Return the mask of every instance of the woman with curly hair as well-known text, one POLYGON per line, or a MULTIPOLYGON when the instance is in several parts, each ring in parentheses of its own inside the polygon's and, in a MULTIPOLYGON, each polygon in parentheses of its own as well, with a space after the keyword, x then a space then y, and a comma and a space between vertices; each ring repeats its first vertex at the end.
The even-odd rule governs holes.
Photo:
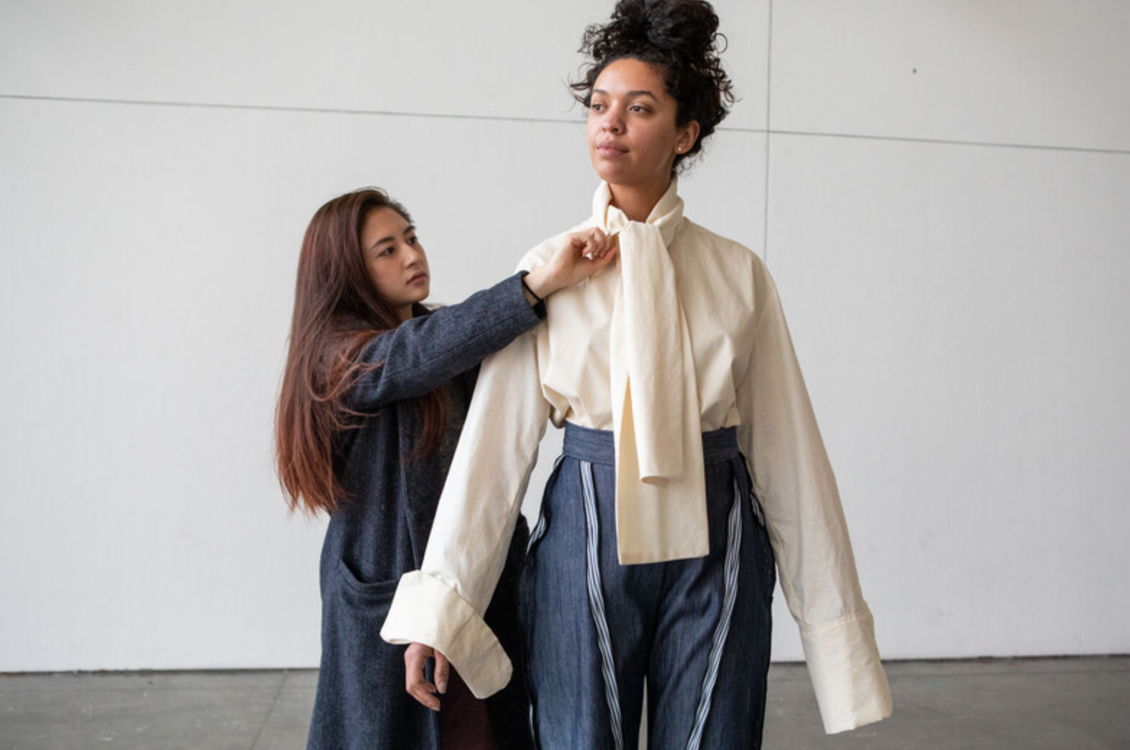
MULTIPOLYGON (((553 297, 550 322, 487 359, 444 492, 422 569, 403 578, 381 636, 408 643, 408 691, 428 698, 417 660, 437 650, 450 658, 476 694, 487 695, 507 684, 510 667, 481 615, 496 582, 537 447, 548 420, 565 429, 564 446, 544 495, 520 584, 520 612, 535 741, 543 748, 608 748, 635 750, 647 684, 647 737, 652 748, 757 748, 761 743, 776 570, 800 632, 827 732, 844 731, 890 715, 890 694, 876 646, 871 615, 860 590, 837 488, 809 401, 773 281, 755 253, 686 219, 676 177, 723 119, 734 96, 717 52, 718 17, 704 0, 620 0, 609 23, 587 29, 582 49, 592 61, 573 88, 588 110, 587 151, 601 182, 586 223, 619 237, 618 267, 553 297)), ((560 234, 535 248, 522 259, 521 268, 538 268, 566 238, 560 234)))

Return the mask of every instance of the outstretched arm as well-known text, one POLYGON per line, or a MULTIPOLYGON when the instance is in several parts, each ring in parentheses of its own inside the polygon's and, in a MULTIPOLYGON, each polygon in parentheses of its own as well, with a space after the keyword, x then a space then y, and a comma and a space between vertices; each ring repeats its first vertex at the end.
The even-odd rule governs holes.
POLYGON ((501 349, 523 333, 535 327, 540 320, 538 298, 544 298, 561 289, 588 278, 611 263, 616 253, 615 243, 596 228, 570 235, 546 263, 525 275, 519 273, 487 289, 474 294, 464 301, 406 321, 396 328, 377 335, 364 349, 361 359, 371 366, 350 391, 350 406, 360 410, 372 410, 394 401, 422 396, 476 365, 486 356, 501 349))

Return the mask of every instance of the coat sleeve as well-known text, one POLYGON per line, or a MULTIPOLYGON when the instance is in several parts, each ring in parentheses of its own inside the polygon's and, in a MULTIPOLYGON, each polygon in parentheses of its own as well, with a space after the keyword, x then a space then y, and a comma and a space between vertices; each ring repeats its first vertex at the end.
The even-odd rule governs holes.
POLYGON ((863 598, 837 486, 795 354, 775 285, 764 268, 758 265, 755 286, 757 297, 756 340, 747 372, 737 392, 740 415, 739 440, 749 460, 754 493, 762 505, 778 567, 781 586, 791 613, 800 627, 804 652, 827 734, 841 732, 886 718, 891 712, 891 699, 887 679, 879 658, 872 616, 863 598))
POLYGON ((467 300, 406 321, 396 328, 379 334, 362 351, 362 360, 372 366, 352 388, 349 395, 349 406, 361 410, 373 410, 392 402, 422 396, 476 365, 486 356, 504 347, 521 334, 535 327, 541 319, 526 299, 519 274, 515 274, 494 286, 471 295, 467 300))
POLYGON ((421 569, 403 575, 380 635, 391 644, 424 643, 445 654, 476 697, 484 698, 505 687, 513 670, 505 651, 483 618, 504 565, 511 537, 551 409, 542 392, 535 331, 529 331, 483 362, 469 410, 439 504, 421 569))

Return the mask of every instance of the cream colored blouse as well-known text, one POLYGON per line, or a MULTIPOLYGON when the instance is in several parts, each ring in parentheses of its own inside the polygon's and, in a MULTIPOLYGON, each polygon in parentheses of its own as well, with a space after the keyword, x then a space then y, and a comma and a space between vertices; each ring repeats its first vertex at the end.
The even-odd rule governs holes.
MULTIPOLYGON (((482 618, 504 564, 508 544, 548 420, 560 428, 566 421, 617 433, 617 529, 621 564, 658 561, 704 554, 707 539, 700 432, 736 425, 777 560, 780 584, 799 629, 826 732, 845 731, 890 716, 891 698, 875 641, 872 616, 862 596, 837 488, 793 349, 776 289, 762 261, 752 252, 685 219, 675 180, 644 224, 629 222, 610 202, 606 184, 597 189, 592 218, 571 231, 596 225, 620 234, 620 260, 587 282, 549 297, 547 322, 485 360, 439 505, 421 570, 404 575, 380 635, 391 643, 421 642, 444 652, 478 698, 493 694, 509 681, 511 664, 482 618)), ((564 233, 535 247, 519 264, 526 271, 545 263, 566 240, 564 233)))

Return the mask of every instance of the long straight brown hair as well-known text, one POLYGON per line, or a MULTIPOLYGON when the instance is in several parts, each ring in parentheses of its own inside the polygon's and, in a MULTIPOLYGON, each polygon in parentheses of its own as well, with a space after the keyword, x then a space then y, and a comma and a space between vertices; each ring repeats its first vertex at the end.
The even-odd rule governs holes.
MULTIPOLYGON (((360 378, 383 364, 361 362, 362 351, 373 338, 401 323, 394 311, 377 292, 368 275, 359 235, 370 212, 382 208, 392 208, 412 224, 407 209, 376 187, 347 193, 326 203, 315 214, 308 227, 300 251, 289 348, 276 414, 276 457, 278 474, 289 507, 313 513, 334 510, 348 495, 334 469, 345 431, 360 427, 364 419, 375 415, 349 407, 347 395, 360 378)), ((442 441, 447 421, 447 406, 439 388, 417 400, 423 416, 423 430, 410 458, 434 452, 442 441)))

